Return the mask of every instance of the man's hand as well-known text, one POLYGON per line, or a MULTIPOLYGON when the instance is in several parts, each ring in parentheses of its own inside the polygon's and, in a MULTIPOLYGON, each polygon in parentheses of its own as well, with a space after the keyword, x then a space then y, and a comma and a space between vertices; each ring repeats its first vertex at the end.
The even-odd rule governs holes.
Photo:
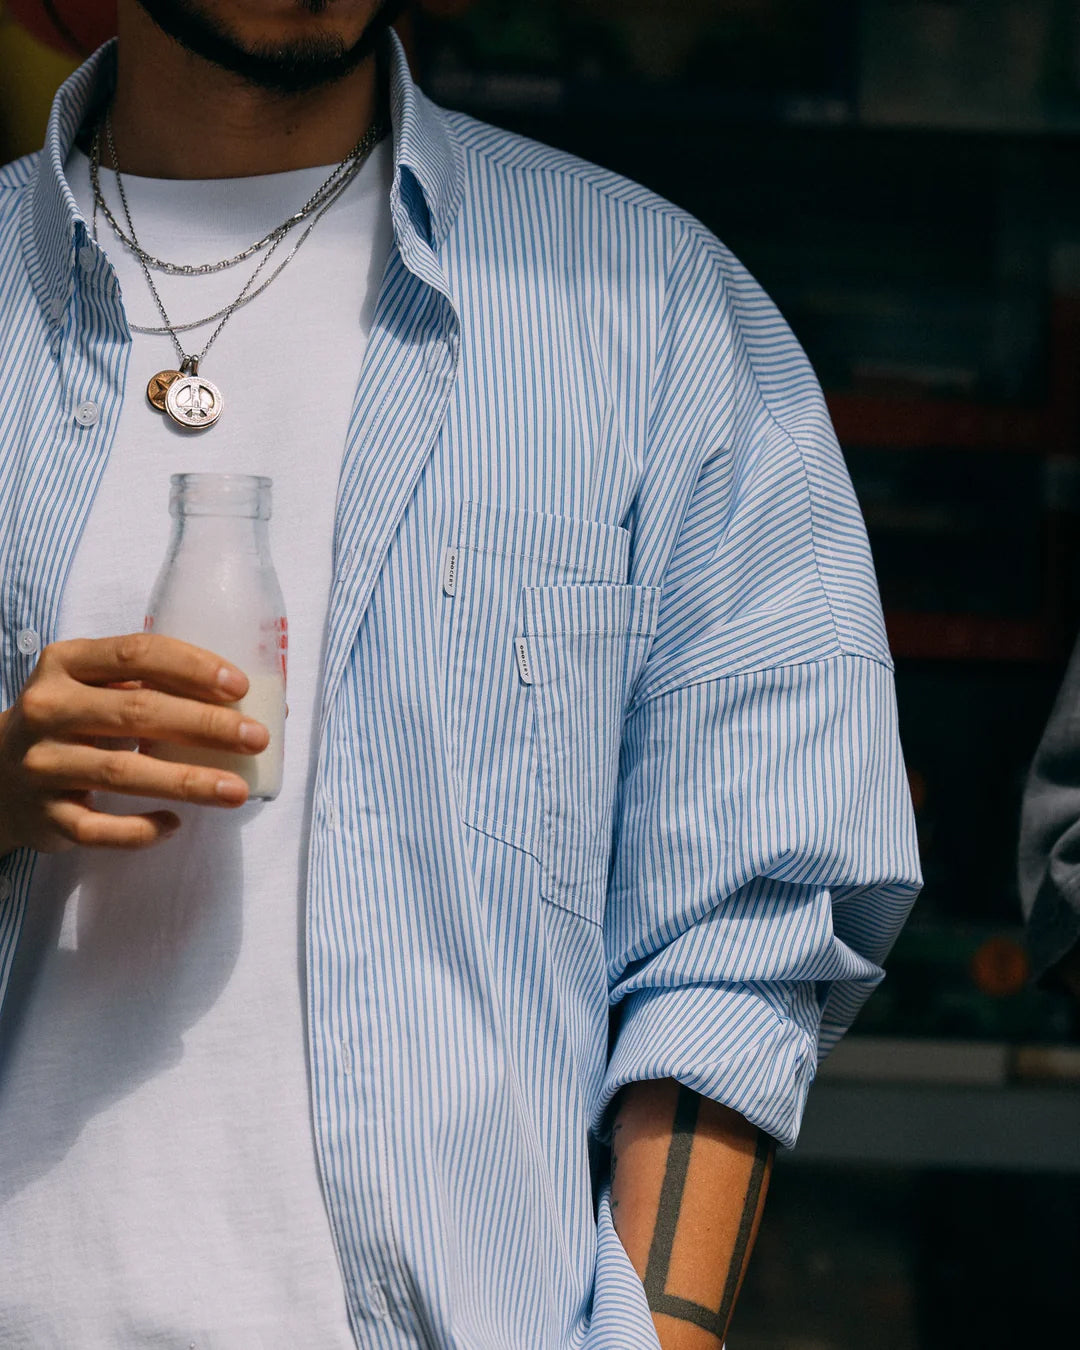
POLYGON ((179 827, 179 818, 169 810, 117 816, 94 810, 88 796, 94 789, 223 807, 244 803, 249 789, 240 776, 216 769, 170 763, 131 751, 100 748, 95 738, 142 739, 208 747, 234 753, 258 753, 268 742, 267 728, 225 705, 243 696, 249 684, 244 674, 212 653, 168 637, 151 634, 133 634, 112 638, 63 642, 46 647, 14 706, 0 713, 0 856, 22 845, 50 853, 78 846, 136 849, 157 843, 179 827))

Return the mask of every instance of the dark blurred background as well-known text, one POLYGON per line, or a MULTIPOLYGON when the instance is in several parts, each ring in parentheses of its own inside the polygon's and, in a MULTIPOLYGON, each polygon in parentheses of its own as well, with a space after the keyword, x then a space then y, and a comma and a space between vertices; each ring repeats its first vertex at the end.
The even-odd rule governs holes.
MULTIPOLYGON (((1021 786, 1080 621, 1080 7, 1072 0, 419 0, 401 26, 417 76, 434 99, 623 172, 695 213, 739 255, 777 302, 818 370, 869 527, 897 669, 902 735, 921 832, 926 888, 888 964, 888 978, 814 1085, 799 1148, 781 1161, 728 1350, 952 1350, 1080 1340, 1074 1292, 1080 1270, 1080 1014, 1066 997, 1032 988, 1022 943, 1014 861, 1021 786)), ((0 0, 0 160, 37 146, 54 85, 108 26, 108 5, 0 0)))

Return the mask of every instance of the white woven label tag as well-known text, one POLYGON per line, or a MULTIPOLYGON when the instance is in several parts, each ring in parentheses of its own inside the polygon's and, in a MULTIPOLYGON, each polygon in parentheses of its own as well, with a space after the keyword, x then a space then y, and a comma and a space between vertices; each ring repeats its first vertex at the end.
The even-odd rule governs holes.
POLYGON ((515 640, 515 650, 520 676, 523 683, 528 684, 533 684, 533 674, 526 639, 518 636, 515 640))
POLYGON ((449 596, 455 595, 456 591, 458 571, 458 549, 451 548, 445 552, 442 576, 442 586, 445 594, 449 596))

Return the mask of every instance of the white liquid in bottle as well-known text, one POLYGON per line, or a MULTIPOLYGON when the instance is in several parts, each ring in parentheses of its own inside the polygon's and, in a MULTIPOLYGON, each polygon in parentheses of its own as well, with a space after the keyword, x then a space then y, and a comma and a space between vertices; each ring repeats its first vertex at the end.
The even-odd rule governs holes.
POLYGON ((220 769, 239 775, 248 784, 250 797, 273 799, 280 791, 283 773, 285 717, 285 680, 279 676, 257 674, 249 679, 249 692, 232 707, 266 726, 270 737, 267 747, 256 755, 222 752, 203 747, 161 743, 154 743, 149 751, 158 759, 220 769))

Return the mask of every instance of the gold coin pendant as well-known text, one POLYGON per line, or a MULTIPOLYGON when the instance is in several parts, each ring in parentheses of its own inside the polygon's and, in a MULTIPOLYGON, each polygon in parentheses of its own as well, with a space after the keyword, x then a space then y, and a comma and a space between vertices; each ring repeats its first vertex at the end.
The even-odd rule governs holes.
POLYGON ((180 377, 180 372, 176 370, 163 370, 156 373, 148 383, 146 393, 149 401, 156 410, 166 412, 166 398, 169 387, 180 377))

